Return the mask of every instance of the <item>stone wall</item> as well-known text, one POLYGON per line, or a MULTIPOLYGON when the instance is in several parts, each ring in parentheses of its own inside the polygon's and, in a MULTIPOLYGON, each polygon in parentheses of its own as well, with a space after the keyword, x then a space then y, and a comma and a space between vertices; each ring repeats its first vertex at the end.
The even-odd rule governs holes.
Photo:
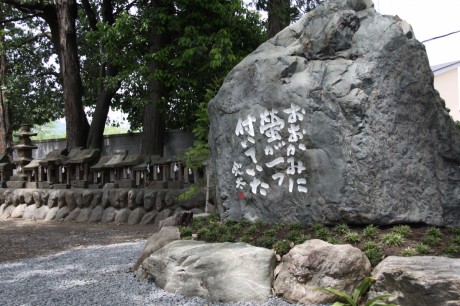
POLYGON ((160 221, 176 213, 184 211, 190 211, 194 213, 203 213, 205 209, 205 192, 199 193, 194 199, 183 201, 177 200, 177 196, 184 190, 123 189, 104 189, 100 190, 68 189, 57 190, 49 189, 0 189, 0 220, 11 218, 29 220, 35 220, 79 222, 91 222, 139 224, 153 224, 157 228, 160 221))

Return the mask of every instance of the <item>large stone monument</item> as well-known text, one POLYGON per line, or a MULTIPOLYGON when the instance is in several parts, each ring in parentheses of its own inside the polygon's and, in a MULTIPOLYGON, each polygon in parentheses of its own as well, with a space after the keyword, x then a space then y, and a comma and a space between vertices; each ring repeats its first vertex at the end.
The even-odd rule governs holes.
POLYGON ((304 223, 325 222, 373 223, 378 224, 422 222, 437 225, 460 226, 460 132, 450 117, 443 101, 433 86, 433 77, 423 44, 417 41, 410 26, 397 17, 379 15, 370 0, 338 0, 326 2, 262 45, 233 69, 209 106, 211 125, 210 143, 216 170, 218 207, 223 218, 274 221, 300 221, 304 223))

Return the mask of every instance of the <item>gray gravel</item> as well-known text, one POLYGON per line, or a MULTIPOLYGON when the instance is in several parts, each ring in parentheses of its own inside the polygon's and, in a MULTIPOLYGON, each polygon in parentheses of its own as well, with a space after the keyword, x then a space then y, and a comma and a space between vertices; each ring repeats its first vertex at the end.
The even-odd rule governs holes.
POLYGON ((127 273, 128 269, 135 261, 145 245, 145 241, 117 244, 105 246, 96 246, 70 250, 53 255, 6 263, 0 265, 0 305, 111 305, 207 305, 292 305, 272 296, 266 303, 237 303, 215 304, 198 297, 184 297, 180 295, 168 292, 156 287, 154 283, 141 282, 131 273, 127 273))

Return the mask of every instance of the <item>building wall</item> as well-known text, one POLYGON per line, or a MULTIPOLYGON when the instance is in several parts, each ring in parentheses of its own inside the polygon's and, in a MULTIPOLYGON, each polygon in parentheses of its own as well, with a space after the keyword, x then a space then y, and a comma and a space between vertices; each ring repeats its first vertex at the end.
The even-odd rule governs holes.
POLYGON ((460 83, 458 68, 435 75, 434 82, 434 87, 439 91, 440 95, 446 102, 446 107, 450 109, 450 114, 454 120, 460 120, 460 99, 459 92, 460 86, 459 81, 460 83))
MULTIPOLYGON (((104 136, 104 145, 102 155, 111 155, 114 150, 128 150, 128 154, 139 154, 141 151, 141 133, 135 133, 133 134, 121 134, 104 136)), ((179 130, 172 130, 167 132, 165 143, 164 152, 164 157, 180 156, 189 148, 193 145, 194 138, 192 133, 179 130)), ((66 143, 65 139, 54 139, 52 140, 34 141, 34 144, 38 146, 38 149, 34 150, 32 155, 34 159, 42 159, 51 151, 57 149, 63 149, 66 147, 66 143)))

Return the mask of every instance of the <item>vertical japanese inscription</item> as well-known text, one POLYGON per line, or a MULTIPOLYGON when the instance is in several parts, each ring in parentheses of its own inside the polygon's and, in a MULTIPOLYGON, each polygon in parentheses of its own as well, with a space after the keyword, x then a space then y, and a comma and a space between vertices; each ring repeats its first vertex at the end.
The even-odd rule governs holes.
POLYGON ((257 118, 255 114, 250 114, 243 118, 239 118, 234 132, 239 139, 239 144, 244 150, 244 154, 249 160, 249 165, 243 167, 243 163, 233 162, 232 172, 236 180, 236 188, 239 190, 247 190, 255 194, 266 195, 270 187, 274 184, 282 186, 284 182, 290 193, 296 191, 304 193, 308 192, 306 185, 308 180, 304 177, 306 168, 301 160, 297 158, 297 152, 306 150, 305 144, 298 142, 305 137, 305 130, 301 130, 301 124, 304 118, 305 110, 295 104, 291 104, 291 107, 281 111, 273 109, 264 109, 257 118), (266 171, 268 169, 272 169, 274 173, 269 177, 267 181, 262 181, 259 174, 266 171), (262 152, 258 152, 255 146, 255 139, 257 138, 264 142, 262 152), (266 158, 260 159, 260 153, 270 158, 268 162, 259 162, 259 160, 266 160, 266 158), (285 140, 282 135, 289 135, 285 140), (262 137, 256 137, 257 134, 262 135, 262 137), (282 132, 287 130, 287 134, 282 132), (281 171, 276 169, 285 169, 281 171))

